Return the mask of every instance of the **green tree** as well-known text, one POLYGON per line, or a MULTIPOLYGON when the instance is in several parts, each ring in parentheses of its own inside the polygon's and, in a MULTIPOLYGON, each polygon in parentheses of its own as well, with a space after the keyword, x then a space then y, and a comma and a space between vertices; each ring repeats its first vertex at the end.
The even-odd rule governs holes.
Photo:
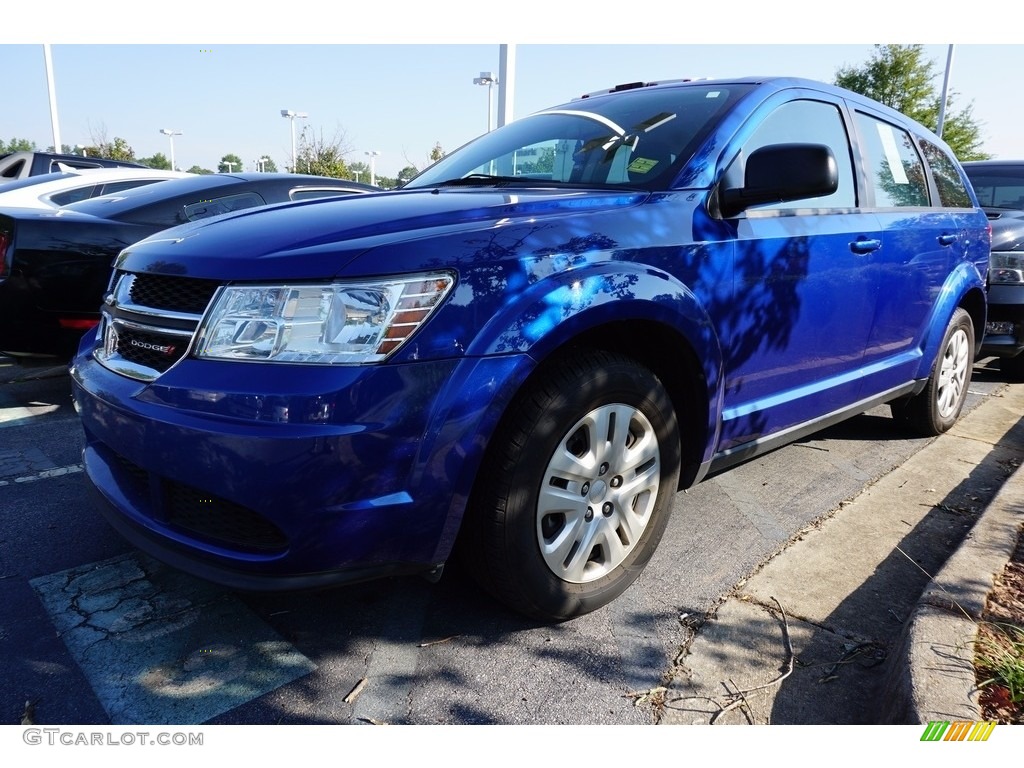
POLYGON ((358 182, 369 183, 370 177, 370 169, 368 164, 360 161, 355 161, 347 165, 350 178, 358 182))
POLYGON ((351 152, 343 131, 337 130, 331 139, 326 139, 321 129, 319 136, 312 129, 304 128, 302 132, 297 157, 297 169, 291 169, 295 172, 339 178, 353 178, 345 161, 345 156, 351 152))
POLYGON ((431 163, 436 162, 444 157, 445 153, 440 143, 441 142, 435 142, 435 144, 431 151, 429 156, 431 163))
POLYGON ((419 169, 414 165, 410 164, 402 168, 398 173, 396 180, 398 185, 403 185, 419 173, 419 169))
POLYGON ((235 154, 225 154, 222 158, 218 166, 217 171, 220 173, 224 173, 241 172, 243 169, 243 164, 239 156, 235 154))
POLYGON ((93 146, 87 147, 85 150, 88 156, 104 158, 128 162, 133 162, 136 160, 134 151, 125 139, 116 136, 112 142, 101 142, 93 146))
POLYGON ((0 153, 5 153, 21 151, 37 151, 37 145, 33 142, 27 139, 21 138, 13 138, 8 142, 0 141, 0 153))
POLYGON ((193 165, 193 166, 189 168, 187 172, 190 173, 202 175, 212 174, 215 173, 211 170, 203 168, 197 165, 193 165))
POLYGON ((158 152, 151 157, 147 158, 139 158, 138 162, 151 168, 163 170, 172 170, 170 162, 166 156, 162 153, 158 152))
MULTIPOLYGON (((941 103, 941 90, 936 87, 937 72, 935 63, 925 58, 922 45, 890 45, 876 45, 870 60, 861 67, 843 67, 836 72, 835 84, 874 99, 904 114, 932 130, 936 130, 941 103)), ((973 119, 973 102, 956 113, 951 109, 956 96, 955 92, 950 92, 947 98, 942 137, 961 161, 986 159, 991 156, 981 150, 980 125, 973 119)))

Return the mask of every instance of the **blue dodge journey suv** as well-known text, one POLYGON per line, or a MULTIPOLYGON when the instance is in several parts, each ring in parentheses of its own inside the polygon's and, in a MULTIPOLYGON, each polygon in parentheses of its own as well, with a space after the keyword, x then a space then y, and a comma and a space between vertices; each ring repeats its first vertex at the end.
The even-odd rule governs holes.
POLYGON ((179 568, 236 589, 290 589, 417 571, 436 577, 453 554, 461 555, 487 590, 518 611, 550 621, 577 616, 610 602, 638 577, 662 537, 675 493, 708 475, 885 402, 905 425, 929 436, 949 430, 961 412, 986 315, 985 281, 990 241, 987 219, 954 156, 940 138, 895 112, 852 93, 803 79, 750 79, 629 83, 532 114, 477 139, 435 164, 398 191, 286 204, 235 213, 167 230, 128 247, 117 258, 97 330, 84 339, 72 366, 74 395, 87 438, 83 461, 110 523, 141 549, 179 568))

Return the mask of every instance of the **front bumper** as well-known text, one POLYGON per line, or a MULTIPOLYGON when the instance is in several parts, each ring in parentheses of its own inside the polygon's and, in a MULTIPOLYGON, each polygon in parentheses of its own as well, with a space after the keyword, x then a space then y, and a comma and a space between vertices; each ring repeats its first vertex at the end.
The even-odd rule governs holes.
POLYGON ((145 552, 187 572, 238 589, 286 589, 357 580, 388 573, 432 569, 448 556, 488 436, 511 394, 534 365, 526 355, 393 365, 323 367, 225 363, 185 360, 149 385, 120 375, 100 366, 85 345, 71 367, 74 397, 86 435, 85 472, 105 502, 99 506, 114 528, 145 552))

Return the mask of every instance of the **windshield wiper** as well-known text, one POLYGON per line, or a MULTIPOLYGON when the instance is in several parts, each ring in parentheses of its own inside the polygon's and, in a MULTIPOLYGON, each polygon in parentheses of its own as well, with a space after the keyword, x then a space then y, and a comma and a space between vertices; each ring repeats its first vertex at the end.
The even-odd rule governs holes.
MULTIPOLYGON (((526 176, 507 176, 476 173, 462 177, 450 179, 435 183, 431 186, 474 186, 501 185, 511 183, 520 183, 537 184, 540 180, 526 176)), ((557 184, 561 183, 551 180, 544 180, 545 183, 557 184)))

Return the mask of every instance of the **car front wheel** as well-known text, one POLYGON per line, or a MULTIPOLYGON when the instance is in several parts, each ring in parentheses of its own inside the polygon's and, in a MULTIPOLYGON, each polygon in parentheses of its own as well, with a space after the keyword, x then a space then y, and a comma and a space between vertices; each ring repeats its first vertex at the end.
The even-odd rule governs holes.
POLYGON ((478 580, 491 593, 521 613, 546 620, 563 620, 592 611, 616 598, 639 576, 662 536, 679 476, 679 433, 671 400, 657 376, 631 359, 604 352, 575 353, 542 372, 517 399, 492 440, 467 516, 463 547, 478 580))

